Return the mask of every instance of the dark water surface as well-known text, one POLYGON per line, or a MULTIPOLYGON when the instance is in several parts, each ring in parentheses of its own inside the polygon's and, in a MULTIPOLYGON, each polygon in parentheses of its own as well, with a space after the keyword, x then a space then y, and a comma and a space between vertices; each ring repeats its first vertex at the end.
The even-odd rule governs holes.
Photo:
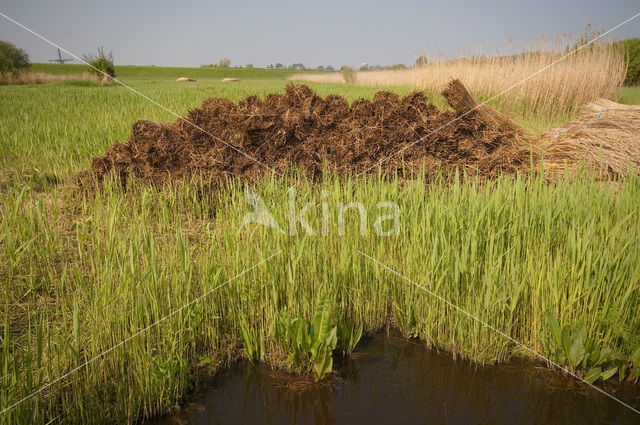
MULTIPOLYGON (((360 343, 353 358, 336 366, 337 372, 330 385, 315 386, 302 390, 290 388, 301 382, 293 382, 263 366, 239 365, 222 374, 215 385, 189 403, 178 413, 149 422, 156 424, 447 424, 640 424, 640 415, 591 388, 559 373, 528 361, 518 360, 496 366, 478 367, 464 361, 456 361, 448 354, 428 350, 423 345, 392 336, 380 335, 360 343)), ((640 385, 608 385, 603 388, 640 411, 640 385)))

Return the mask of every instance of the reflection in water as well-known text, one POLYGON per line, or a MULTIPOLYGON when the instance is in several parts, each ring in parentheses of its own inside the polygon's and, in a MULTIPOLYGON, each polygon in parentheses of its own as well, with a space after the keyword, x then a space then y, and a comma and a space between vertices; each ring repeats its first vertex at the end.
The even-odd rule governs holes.
MULTIPOLYGON (((332 385, 312 386, 302 390, 291 390, 296 383, 262 366, 239 365, 224 374, 214 388, 197 399, 196 403, 176 414, 152 422, 159 424, 349 424, 407 423, 436 424, 640 424, 640 416, 598 392, 544 367, 520 360, 496 366, 477 367, 465 361, 455 361, 449 354, 439 354, 420 345, 397 337, 380 335, 361 343, 352 359, 337 365, 338 374, 332 379, 332 385)), ((640 407, 640 391, 636 385, 608 386, 605 390, 635 407, 640 407)))

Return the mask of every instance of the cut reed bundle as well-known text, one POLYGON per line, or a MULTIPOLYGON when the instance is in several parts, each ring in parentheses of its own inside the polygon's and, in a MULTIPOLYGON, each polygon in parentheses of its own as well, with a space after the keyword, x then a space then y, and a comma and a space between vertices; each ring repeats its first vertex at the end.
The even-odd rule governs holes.
POLYGON ((640 169, 640 106, 624 105, 601 99, 583 107, 577 120, 570 122, 563 127, 550 129, 541 138, 539 142, 545 153, 544 165, 545 171, 549 177, 554 178, 565 170, 573 173, 584 166, 594 169, 600 177, 627 176, 633 170, 640 169))

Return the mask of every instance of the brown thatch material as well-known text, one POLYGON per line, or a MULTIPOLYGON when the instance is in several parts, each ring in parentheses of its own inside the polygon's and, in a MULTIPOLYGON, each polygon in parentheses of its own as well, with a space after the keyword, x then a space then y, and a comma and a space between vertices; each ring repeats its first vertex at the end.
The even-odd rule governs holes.
POLYGON ((555 179, 566 170, 572 174, 583 167, 594 168, 601 178, 626 177, 630 171, 639 169, 640 163, 640 106, 623 105, 607 100, 601 99, 583 107, 577 120, 570 122, 563 127, 550 129, 538 141, 544 152, 544 164, 545 172, 549 178, 555 179))
POLYGON ((506 117, 474 99, 459 80, 453 80, 443 93, 455 112, 438 110, 421 92, 414 92, 402 98, 390 92, 378 92, 372 100, 358 99, 350 105, 343 97, 332 95, 321 99, 306 85, 289 85, 284 94, 270 94, 263 100, 250 96, 236 104, 225 98, 206 99, 200 108, 190 110, 186 119, 167 123, 140 121, 133 125, 127 143, 114 143, 104 156, 93 158, 92 171, 99 180, 113 172, 125 185, 130 173, 143 180, 160 182, 187 177, 194 174, 205 175, 217 183, 229 177, 255 179, 268 171, 255 160, 282 174, 291 167, 303 169, 312 177, 321 176, 325 167, 342 175, 368 173, 446 169, 463 169, 490 179, 501 173, 529 172, 531 162, 538 171, 543 157, 546 176, 552 181, 566 168, 575 171, 583 165, 600 170, 600 177, 626 176, 632 167, 640 165, 640 108, 602 101, 585 106, 579 119, 560 129, 551 130, 537 140, 506 117), (603 108, 607 108, 600 118, 596 118, 603 108))
MULTIPOLYGON (((508 118, 497 111, 477 101, 464 86, 460 80, 454 78, 442 93, 451 107, 456 110, 458 119, 465 119, 482 124, 481 134, 484 142, 491 141, 492 145, 486 152, 477 151, 478 159, 482 166, 479 170, 483 168, 492 170, 499 169, 503 171, 529 171, 530 157, 537 158, 542 154, 534 141, 534 138, 523 129, 508 118)), ((469 148, 478 148, 478 141, 472 141, 469 148)), ((463 139, 457 144, 470 142, 463 139)))
POLYGON ((424 168, 428 170, 462 168, 489 178, 503 172, 511 173, 528 168, 532 138, 511 121, 486 107, 470 111, 477 103, 458 80, 453 80, 444 94, 449 99, 455 112, 437 110, 421 92, 414 92, 402 98, 390 92, 378 92, 372 100, 359 99, 350 104, 340 96, 331 95, 323 99, 305 85, 289 85, 284 94, 270 94, 263 100, 250 96, 236 104, 225 98, 206 99, 201 107, 189 111, 187 122, 180 120, 170 123, 138 122, 133 125, 129 142, 114 143, 104 156, 92 159, 92 170, 99 180, 107 174, 116 173, 124 184, 131 172, 139 179, 161 182, 196 174, 204 174, 216 181, 222 181, 228 177, 255 178, 267 172, 255 159, 281 173, 292 167, 304 169, 310 176, 321 176, 324 166, 342 175, 382 171, 391 172, 424 168))

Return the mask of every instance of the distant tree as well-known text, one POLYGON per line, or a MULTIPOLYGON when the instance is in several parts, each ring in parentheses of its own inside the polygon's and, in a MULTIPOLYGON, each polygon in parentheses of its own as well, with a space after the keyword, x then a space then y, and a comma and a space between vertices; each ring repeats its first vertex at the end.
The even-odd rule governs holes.
POLYGON ((636 85, 640 84, 640 38, 631 38, 616 42, 624 48, 628 64, 627 73, 625 81, 625 85, 636 85))
POLYGON ((27 69, 30 65, 28 54, 23 50, 17 47, 11 43, 6 41, 0 41, 0 73, 15 73, 21 70, 27 69))
POLYGON ((274 65, 272 64, 270 64, 265 68, 269 69, 273 69, 274 67, 274 65))
POLYGON ((223 58, 219 60, 217 66, 220 68, 228 68, 230 65, 230 60, 227 58, 223 58))
POLYGON ((354 84, 356 80, 357 73, 351 67, 344 65, 343 65, 340 70, 346 83, 349 84, 354 84))
POLYGON ((83 55, 83 60, 90 65, 89 73, 90 72, 100 77, 104 77, 106 73, 110 77, 115 77, 115 69, 113 56, 112 52, 106 53, 104 47, 100 46, 97 50, 97 55, 89 54, 83 55))
POLYGON ((247 64, 246 63, 245 68, 249 69, 254 68, 253 64, 247 64))
POLYGON ((406 69, 406 66, 404 64, 400 63, 399 64, 395 64, 390 67, 390 69, 395 70, 406 69))
POLYGON ((324 69, 324 66, 320 65, 316 67, 316 70, 321 71, 325 70, 324 69))
POLYGON ((362 63, 359 69, 359 71, 368 71, 369 69, 369 65, 366 63, 362 63))
POLYGON ((422 55, 418 57, 415 62, 415 66, 423 66, 428 64, 428 58, 424 55, 422 55))
POLYGON ((278 69, 283 69, 284 67, 285 66, 281 63, 276 63, 275 68, 278 69))
POLYGON ((329 65, 325 68, 328 71, 333 71, 335 70, 333 66, 329 65))

